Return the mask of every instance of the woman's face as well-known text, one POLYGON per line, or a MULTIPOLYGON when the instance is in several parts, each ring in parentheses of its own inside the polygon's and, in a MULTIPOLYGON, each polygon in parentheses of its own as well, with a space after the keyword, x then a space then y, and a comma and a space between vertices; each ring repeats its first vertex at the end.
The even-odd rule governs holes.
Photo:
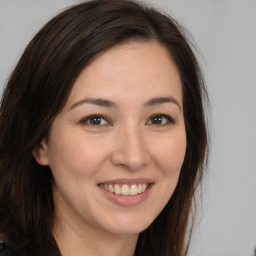
POLYGON ((43 141, 36 160, 41 164, 50 166, 54 179, 53 192, 57 219, 65 220, 75 230, 95 229, 114 234, 137 234, 148 227, 162 210, 172 195, 178 180, 186 149, 186 139, 182 105, 182 93, 181 82, 177 68, 165 48, 154 41, 149 43, 135 42, 114 47, 101 55, 82 71, 74 85, 64 108, 52 123, 48 141, 43 141))

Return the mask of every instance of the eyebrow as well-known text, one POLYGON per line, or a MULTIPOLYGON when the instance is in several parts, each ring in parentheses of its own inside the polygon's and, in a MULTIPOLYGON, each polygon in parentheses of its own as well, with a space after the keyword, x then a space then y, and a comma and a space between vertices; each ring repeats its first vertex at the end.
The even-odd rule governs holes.
POLYGON ((111 101, 105 99, 99 98, 87 98, 83 99, 71 105, 69 109, 71 110, 72 109, 85 103, 92 104, 105 107, 117 107, 117 104, 111 101))
POLYGON ((144 105, 145 106, 152 106, 160 104, 168 103, 172 103, 178 106, 179 110, 181 110, 181 106, 179 102, 173 97, 156 97, 158 98, 153 98, 147 101, 144 105))
MULTIPOLYGON (((106 107, 118 107, 118 104, 115 103, 109 100, 100 98, 85 98, 73 104, 69 107, 69 110, 71 110, 81 105, 86 103, 106 107)), ((161 104, 168 103, 172 103, 178 106, 178 107, 181 111, 181 106, 179 103, 175 98, 171 97, 157 97, 149 100, 145 103, 144 104, 145 107, 149 107, 161 104)))

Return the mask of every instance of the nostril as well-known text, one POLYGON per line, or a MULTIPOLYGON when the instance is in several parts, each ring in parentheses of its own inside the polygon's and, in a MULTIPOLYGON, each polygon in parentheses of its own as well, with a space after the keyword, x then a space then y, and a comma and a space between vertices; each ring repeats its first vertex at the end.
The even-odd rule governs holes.
POLYGON ((146 151, 146 150, 138 148, 130 147, 126 145, 126 146, 121 147, 114 151, 112 154, 111 158, 114 165, 125 168, 131 171, 135 171, 144 168, 149 162, 150 157, 146 151))

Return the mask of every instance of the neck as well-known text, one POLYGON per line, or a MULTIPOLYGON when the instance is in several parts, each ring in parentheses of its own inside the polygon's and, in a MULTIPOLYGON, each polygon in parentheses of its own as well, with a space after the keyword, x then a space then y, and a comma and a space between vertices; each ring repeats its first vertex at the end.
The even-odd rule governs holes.
POLYGON ((53 233, 59 248, 62 256, 85 256, 83 255, 92 256, 115 256, 119 255, 126 256, 133 256, 135 251, 138 235, 128 235, 123 235, 110 233, 87 225, 83 229, 80 225, 78 228, 73 225, 65 220, 56 218, 53 233))

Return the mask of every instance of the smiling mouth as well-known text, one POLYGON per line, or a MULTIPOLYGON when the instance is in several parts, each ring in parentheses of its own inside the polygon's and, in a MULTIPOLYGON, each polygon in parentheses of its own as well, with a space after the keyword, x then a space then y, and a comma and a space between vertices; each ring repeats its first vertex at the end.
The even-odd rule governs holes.
POLYGON ((99 184, 100 187, 109 192, 117 195, 128 196, 135 196, 144 192, 145 192, 149 185, 148 183, 144 183, 140 184, 131 184, 133 185, 125 184, 99 184))

